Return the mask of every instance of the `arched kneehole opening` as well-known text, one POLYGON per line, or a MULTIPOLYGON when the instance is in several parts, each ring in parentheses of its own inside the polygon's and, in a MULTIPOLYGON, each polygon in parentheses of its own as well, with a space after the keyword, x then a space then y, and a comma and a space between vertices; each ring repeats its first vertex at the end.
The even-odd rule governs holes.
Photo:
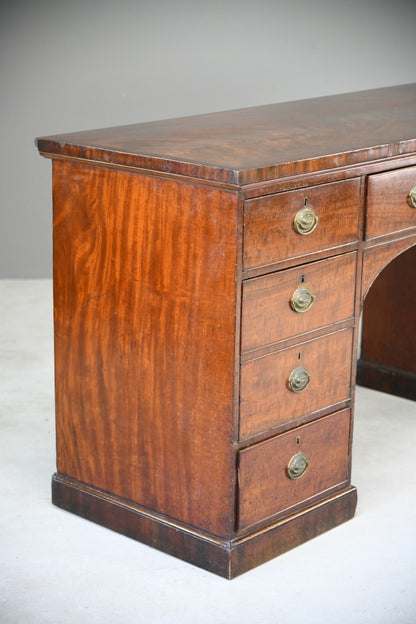
POLYGON ((351 523, 351 542, 359 543, 360 539, 365 539, 365 558, 360 569, 367 578, 377 569, 385 567, 394 575, 403 574, 403 578, 411 577, 415 552, 415 532, 416 520, 414 454, 416 435, 416 402, 407 399, 416 398, 416 245, 396 257, 382 270, 369 289, 363 305, 361 351, 358 363, 356 396, 354 412, 353 458, 351 479, 358 491, 358 524, 351 523))
POLYGON ((391 261, 376 278, 365 298, 362 315, 361 349, 357 369, 357 384, 363 386, 416 401, 416 244, 391 261))

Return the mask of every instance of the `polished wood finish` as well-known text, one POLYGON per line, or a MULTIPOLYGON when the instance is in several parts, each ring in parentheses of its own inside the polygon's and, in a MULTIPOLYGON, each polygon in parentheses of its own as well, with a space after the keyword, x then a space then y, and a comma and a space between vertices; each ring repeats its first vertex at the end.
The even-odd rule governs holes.
POLYGON ((243 354, 267 345, 271 345, 291 336, 300 336, 320 327, 329 326, 347 319, 352 319, 354 315, 356 260, 356 253, 350 253, 317 262, 307 264, 261 277, 244 281, 243 287, 241 346, 243 354), (289 303, 296 289, 307 286, 315 298, 310 308, 304 312, 296 312, 289 303))
POLYGON ((240 439, 248 438, 255 434, 289 422, 295 425, 295 420, 307 418, 312 413, 350 398, 352 334, 352 330, 344 330, 310 341, 300 343, 295 346, 242 364, 241 371, 240 439), (307 388, 300 393, 295 393, 288 388, 288 382, 291 372, 300 366, 305 367, 310 372, 311 380, 307 388))
POLYGON ((193 185, 71 163, 54 162, 54 272, 57 457, 58 472, 153 509, 216 534, 229 535, 232 504, 230 470, 230 448, 233 430, 234 355, 236 304, 235 282, 237 214, 235 196, 224 189, 206 189, 193 185), (207 442, 208 431, 216 441, 214 450, 207 442))
POLYGON ((305 507, 310 499, 323 498, 334 488, 340 489, 348 482, 349 474, 350 424, 350 410, 345 410, 326 417, 240 451, 238 472, 239 496, 238 518, 239 528, 244 528, 266 520, 293 507, 305 507), (298 452, 305 454, 309 462, 307 470, 300 478, 293 480, 287 476, 286 470, 291 458, 298 452))
POLYGON ((367 209, 366 214, 366 238, 368 239, 416 227, 416 208, 411 206, 407 200, 411 189, 416 186, 416 167, 411 167, 398 172, 396 171, 376 174, 369 177, 368 184, 367 209))
POLYGON ((357 206, 359 199, 360 179, 356 179, 301 189, 245 201, 244 218, 244 265, 246 269, 258 266, 266 266, 288 258, 300 257, 310 252, 338 246, 358 239, 358 217, 357 206), (313 209, 319 220, 313 235, 300 235, 293 227, 294 217, 305 205, 313 209))
POLYGON ((416 152, 416 120, 414 114, 416 84, 286 103, 282 103, 184 118, 123 126, 42 138, 37 141, 40 152, 55 157, 77 158, 236 185, 254 184, 264 181, 386 159, 416 152))
POLYGON ((416 166, 416 84, 188 118, 40 138, 37 142, 41 154, 53 159, 55 348, 57 471, 51 483, 54 504, 230 579, 354 516, 357 490, 350 485, 351 435, 360 310, 365 299, 362 360, 381 387, 386 368, 413 379, 415 338, 413 333, 416 220, 406 197, 416 166), (306 236, 296 231, 295 214, 307 207, 319 218, 316 228, 306 236), (308 471, 298 479, 288 478, 287 466, 297 451, 309 457, 308 471), (293 293, 306 286, 316 298, 305 313, 293 310, 293 293), (310 383, 302 392, 291 382, 295 370, 310 383), (390 337, 382 341, 383 327, 390 337))

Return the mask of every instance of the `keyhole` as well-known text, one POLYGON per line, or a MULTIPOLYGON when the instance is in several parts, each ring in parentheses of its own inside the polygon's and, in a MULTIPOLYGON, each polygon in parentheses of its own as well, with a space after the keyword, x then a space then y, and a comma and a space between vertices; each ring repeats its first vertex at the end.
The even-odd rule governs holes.
POLYGON ((303 273, 301 276, 301 283, 304 283, 305 281, 305 276, 303 273))
POLYGON ((298 435, 296 438, 296 443, 299 447, 300 443, 300 438, 298 435))

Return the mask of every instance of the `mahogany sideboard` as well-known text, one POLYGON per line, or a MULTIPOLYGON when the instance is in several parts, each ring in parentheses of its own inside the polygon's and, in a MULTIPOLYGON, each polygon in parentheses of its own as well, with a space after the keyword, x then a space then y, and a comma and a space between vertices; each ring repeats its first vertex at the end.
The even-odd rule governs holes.
POLYGON ((416 84, 42 138, 36 141, 41 154, 53 160, 53 229, 57 471, 51 480, 54 504, 229 579, 353 517, 357 493, 350 480, 353 407, 358 355, 358 382, 416 400, 415 282, 416 262, 416 84), (363 306, 362 342, 359 323, 363 306))

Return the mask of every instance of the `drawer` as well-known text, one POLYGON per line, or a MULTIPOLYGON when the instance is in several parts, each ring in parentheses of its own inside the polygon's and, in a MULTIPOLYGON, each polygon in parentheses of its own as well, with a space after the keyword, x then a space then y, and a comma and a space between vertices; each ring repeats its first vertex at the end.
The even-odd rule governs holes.
POLYGON ((339 489, 349 482, 350 416, 350 411, 346 409, 319 420, 243 450, 239 452, 238 474, 239 478, 238 528, 242 529, 267 519, 294 506, 298 506, 312 498, 317 499, 323 492, 327 497, 329 488, 339 489))
POLYGON ((346 329, 300 344, 295 347, 252 360, 241 365, 240 412, 240 439, 244 439, 286 422, 293 421, 301 417, 350 398, 352 339, 352 329, 346 329), (298 386, 309 379, 309 383, 303 390, 298 386))
POLYGON ((377 174, 369 176, 368 183, 366 221, 366 240, 375 237, 411 228, 416 227, 416 167, 412 167, 401 170, 377 174), (412 201, 408 194, 414 189, 412 196, 414 205, 411 205, 412 201))
POLYGON ((243 283, 242 312, 241 347, 243 353, 291 337, 350 318, 354 317, 354 306, 356 267, 356 252, 321 261, 315 262, 269 275, 248 280, 243 283))
POLYGON ((246 200, 244 208, 244 269, 263 266, 286 259, 352 242, 358 239, 358 220, 360 179, 355 179, 305 188, 253 199, 246 200))

